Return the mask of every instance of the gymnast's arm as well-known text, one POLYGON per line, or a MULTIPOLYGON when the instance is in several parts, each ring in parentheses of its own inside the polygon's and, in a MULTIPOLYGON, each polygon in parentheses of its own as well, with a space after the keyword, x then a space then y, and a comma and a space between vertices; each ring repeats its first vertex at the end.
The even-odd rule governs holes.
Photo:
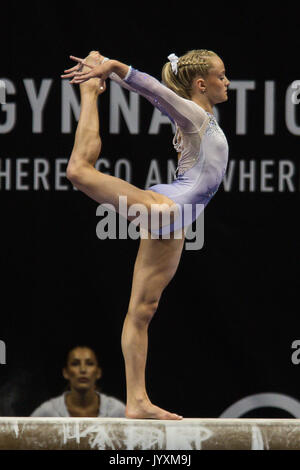
MULTIPOLYGON (((175 121, 182 130, 189 133, 198 132, 203 124, 207 119, 207 115, 203 109, 195 103, 190 100, 181 97, 148 74, 140 72, 137 70, 116 60, 104 60, 98 65, 93 66, 87 65, 91 70, 88 72, 82 72, 78 70, 78 65, 75 67, 66 71, 71 73, 60 77, 65 78, 73 77, 71 83, 79 84, 91 78, 96 77, 106 80, 112 73, 117 75, 121 80, 120 84, 134 91, 148 99, 152 104, 165 114, 169 116, 171 120, 175 121)), ((84 63, 83 59, 69 56, 80 64, 84 63)), ((112 79, 116 78, 113 74, 112 79)))
MULTIPOLYGON (((192 132, 199 131, 203 123, 207 118, 205 111, 190 100, 185 99, 179 96, 156 79, 145 73, 139 71, 118 61, 111 61, 110 67, 111 71, 109 78, 128 90, 136 92, 148 99, 152 104, 178 124, 182 129, 188 132, 192 132)), ((109 61, 106 57, 102 62, 109 61)))

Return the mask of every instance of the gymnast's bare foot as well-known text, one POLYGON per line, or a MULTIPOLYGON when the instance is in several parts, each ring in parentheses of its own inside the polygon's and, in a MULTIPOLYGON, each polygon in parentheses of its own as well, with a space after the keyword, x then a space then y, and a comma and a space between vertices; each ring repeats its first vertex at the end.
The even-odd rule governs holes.
POLYGON ((174 413, 169 412, 152 404, 149 400, 142 400, 126 406, 125 417, 133 419, 146 419, 167 420, 182 420, 183 417, 174 413))
MULTIPOLYGON (((104 80, 97 78, 92 78, 80 84, 80 88, 81 94, 87 92, 94 92, 98 95, 104 92, 106 88, 106 85, 104 80)), ((91 51, 88 56, 84 60, 84 62, 91 65, 97 65, 101 63, 103 58, 98 51, 91 51)), ((90 68, 84 65, 80 71, 86 72, 90 71, 90 68)))

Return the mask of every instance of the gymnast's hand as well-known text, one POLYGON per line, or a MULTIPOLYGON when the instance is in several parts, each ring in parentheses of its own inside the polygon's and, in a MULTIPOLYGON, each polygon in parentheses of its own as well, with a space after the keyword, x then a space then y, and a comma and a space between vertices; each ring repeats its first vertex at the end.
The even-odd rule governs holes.
POLYGON ((75 67, 65 70, 65 74, 60 76, 63 78, 73 78, 69 83, 79 84, 84 82, 92 78, 99 78, 103 81, 106 80, 112 71, 112 61, 108 61, 95 65, 87 63, 85 59, 82 59, 74 56, 70 56, 71 59, 77 62, 77 64, 75 67), (89 71, 82 71, 83 65, 92 70, 89 71))

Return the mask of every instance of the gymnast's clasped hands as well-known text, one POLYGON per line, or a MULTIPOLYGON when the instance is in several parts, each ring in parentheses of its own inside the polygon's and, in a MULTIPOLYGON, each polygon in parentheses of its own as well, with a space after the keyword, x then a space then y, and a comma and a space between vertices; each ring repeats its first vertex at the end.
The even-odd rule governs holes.
POLYGON ((96 65, 88 63, 84 59, 80 58, 70 55, 70 58, 77 63, 74 67, 64 70, 64 74, 60 78, 70 78, 70 84, 80 84, 92 78, 100 78, 100 89, 104 91, 105 87, 105 81, 108 77, 112 71, 111 64, 107 65, 107 58, 104 62, 105 57, 100 54, 99 59, 100 63, 96 65), (85 71, 82 70, 84 66, 88 67, 90 69, 89 71, 85 70, 85 71))

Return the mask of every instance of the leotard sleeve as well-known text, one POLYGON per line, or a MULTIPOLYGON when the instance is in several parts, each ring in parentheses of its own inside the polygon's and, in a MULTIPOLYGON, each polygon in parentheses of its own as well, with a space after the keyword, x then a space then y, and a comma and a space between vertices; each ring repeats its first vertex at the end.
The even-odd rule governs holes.
POLYGON ((110 78, 128 90, 133 91, 143 96, 164 114, 165 114, 184 131, 190 133, 199 132, 204 122, 207 121, 207 115, 203 109, 195 103, 190 100, 181 97, 153 77, 147 74, 130 67, 126 76, 123 80, 115 73, 110 74, 110 78))

